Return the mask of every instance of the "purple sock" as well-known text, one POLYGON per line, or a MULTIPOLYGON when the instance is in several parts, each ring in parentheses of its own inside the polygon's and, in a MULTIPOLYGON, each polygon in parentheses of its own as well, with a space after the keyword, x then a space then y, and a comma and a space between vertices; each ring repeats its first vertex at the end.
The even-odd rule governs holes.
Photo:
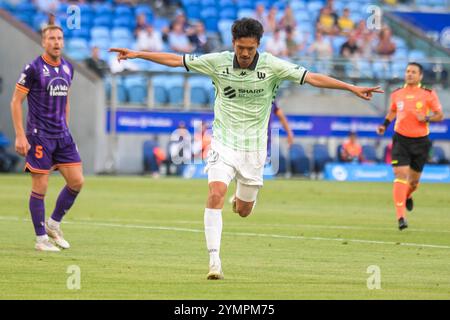
POLYGON ((61 191, 58 197, 55 208, 51 217, 54 221, 60 222, 66 213, 72 206, 79 192, 76 191, 71 189, 66 185, 61 191))
POLYGON ((29 205, 30 212, 36 235, 41 236, 46 234, 45 227, 45 208, 44 199, 45 195, 39 194, 33 191, 30 196, 29 205))

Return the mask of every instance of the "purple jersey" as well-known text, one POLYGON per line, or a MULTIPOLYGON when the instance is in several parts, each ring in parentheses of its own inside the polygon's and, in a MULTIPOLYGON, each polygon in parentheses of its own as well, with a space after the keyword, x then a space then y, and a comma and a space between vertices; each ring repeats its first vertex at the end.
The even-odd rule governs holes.
POLYGON ((66 121, 66 109, 69 89, 73 78, 74 71, 72 65, 62 58, 58 65, 49 61, 44 56, 40 56, 25 67, 15 87, 22 92, 27 93, 28 106, 27 127, 26 131, 27 135, 34 135, 47 138, 60 138, 68 136, 69 132, 66 121))

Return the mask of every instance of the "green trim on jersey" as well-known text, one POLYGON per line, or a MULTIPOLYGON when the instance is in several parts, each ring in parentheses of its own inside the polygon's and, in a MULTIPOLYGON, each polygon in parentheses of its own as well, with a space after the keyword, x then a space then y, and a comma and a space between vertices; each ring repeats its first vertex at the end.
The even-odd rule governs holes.
POLYGON ((263 150, 267 148, 268 123, 270 116, 271 106, 281 82, 285 80, 291 81, 303 85, 308 71, 305 68, 278 58, 268 53, 259 54, 255 70, 233 68, 234 52, 227 52, 214 53, 197 56, 189 54, 183 56, 183 62, 187 71, 193 71, 207 75, 212 78, 215 89, 214 117, 213 128, 214 138, 218 140, 225 145, 236 150, 252 151, 263 150))

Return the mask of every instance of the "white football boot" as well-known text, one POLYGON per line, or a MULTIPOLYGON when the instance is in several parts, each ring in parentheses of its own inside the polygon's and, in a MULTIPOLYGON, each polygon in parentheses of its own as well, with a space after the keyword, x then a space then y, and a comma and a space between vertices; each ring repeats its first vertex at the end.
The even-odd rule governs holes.
POLYGON ((62 230, 59 226, 55 228, 50 226, 49 227, 48 220, 45 225, 45 228, 47 233, 53 240, 58 246, 64 249, 68 249, 70 248, 70 244, 64 239, 62 230))
POLYGON ((38 240, 36 241, 35 248, 37 251, 41 251, 58 252, 61 250, 53 244, 48 238, 48 237, 43 238, 45 239, 38 240))
POLYGON ((214 263, 216 264, 211 264, 209 267, 209 272, 207 275, 207 280, 220 280, 224 279, 224 275, 221 267, 221 263, 214 263))

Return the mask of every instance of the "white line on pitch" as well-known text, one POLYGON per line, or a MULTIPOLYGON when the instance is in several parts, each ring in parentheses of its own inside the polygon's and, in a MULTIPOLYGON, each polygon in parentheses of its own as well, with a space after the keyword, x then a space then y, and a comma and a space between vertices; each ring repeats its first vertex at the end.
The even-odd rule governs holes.
MULTIPOLYGON (((417 247, 422 247, 444 249, 450 249, 450 246, 442 245, 411 243, 387 241, 367 240, 361 239, 339 238, 314 237, 296 236, 256 233, 236 232, 222 232, 226 235, 272 238, 287 239, 302 240, 311 240, 347 242, 374 244, 395 245, 417 247)), ((164 230, 167 231, 178 231, 196 233, 203 233, 204 230, 197 229, 183 228, 159 226, 148 226, 129 224, 108 223, 92 222, 84 222, 66 221, 65 224, 83 225, 105 227, 129 228, 136 229, 164 230)), ((6 217, 0 216, 0 220, 19 221, 30 221, 30 219, 21 219, 14 217, 6 217)))

